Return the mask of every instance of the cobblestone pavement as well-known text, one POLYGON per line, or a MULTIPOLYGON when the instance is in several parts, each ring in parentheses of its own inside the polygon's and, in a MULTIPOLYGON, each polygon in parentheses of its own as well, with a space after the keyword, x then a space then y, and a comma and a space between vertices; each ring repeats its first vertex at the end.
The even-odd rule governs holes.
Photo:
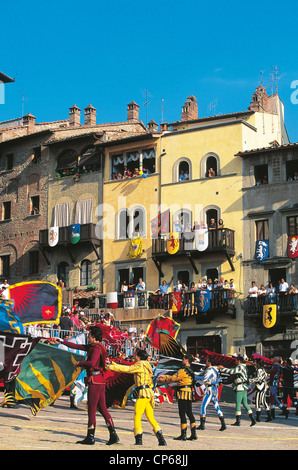
MULTIPOLYGON (((262 413, 261 422, 252 427, 246 413, 243 408, 241 427, 233 427, 235 408, 234 404, 226 403, 221 403, 221 408, 224 413, 227 426, 227 431, 219 432, 220 424, 212 405, 208 406, 206 427, 204 431, 197 430, 198 439, 194 441, 174 441, 174 437, 180 434, 180 430, 177 404, 161 404, 155 408, 155 416, 161 427, 167 442, 167 447, 158 446, 156 437, 152 434, 149 423, 143 418, 143 444, 141 448, 134 446, 133 425, 133 403, 129 402, 125 409, 110 409, 121 442, 112 446, 107 446, 108 432, 100 415, 97 420, 96 441, 95 446, 84 446, 76 444, 77 440, 84 438, 86 434, 87 419, 86 404, 81 402, 78 410, 69 409, 69 396, 63 395, 55 404, 40 411, 36 417, 32 416, 29 408, 22 405, 17 408, 0 408, 0 450, 95 450, 106 451, 102 455, 104 460, 110 463, 122 464, 112 460, 118 458, 122 455, 143 456, 147 455, 145 451, 150 451, 151 458, 156 455, 158 460, 162 454, 177 453, 186 456, 200 450, 298 450, 298 418, 295 414, 295 409, 291 408, 289 416, 286 420, 279 410, 276 413, 277 418, 270 423, 265 422, 265 412, 262 413)), ((200 403, 196 403, 192 406, 199 425, 200 403)), ((3 398, 3 393, 0 393, 0 402, 3 398)), ((156 460, 156 464, 164 463, 156 460)))

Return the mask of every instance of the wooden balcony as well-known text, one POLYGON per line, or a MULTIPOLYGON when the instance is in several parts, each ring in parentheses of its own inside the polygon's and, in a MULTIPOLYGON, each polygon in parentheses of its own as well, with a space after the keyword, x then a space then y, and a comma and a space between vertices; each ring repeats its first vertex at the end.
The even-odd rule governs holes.
POLYGON ((53 248, 49 246, 48 239, 48 229, 44 229, 39 231, 39 242, 40 248, 45 255, 45 251, 51 250, 56 247, 65 247, 69 253, 74 262, 74 257, 72 248, 79 247, 83 243, 90 243, 94 250, 99 261, 101 258, 96 248, 102 247, 102 241, 97 237, 95 232, 96 224, 82 224, 81 226, 80 239, 78 243, 74 244, 70 243, 70 226, 63 227, 59 227, 59 236, 57 245, 53 248))
POLYGON ((165 235, 152 240, 152 257, 163 278, 161 270, 161 262, 172 257, 185 257, 189 258, 195 272, 198 273, 194 263, 194 259, 198 259, 211 254, 217 255, 222 254, 227 258, 233 271, 235 270, 231 258, 235 253, 235 242, 234 238, 235 231, 224 227, 223 229, 208 230, 208 247, 203 251, 198 251, 195 246, 195 236, 194 232, 185 233, 181 233, 180 241, 180 245, 177 253, 172 255, 167 252, 167 236, 165 235))

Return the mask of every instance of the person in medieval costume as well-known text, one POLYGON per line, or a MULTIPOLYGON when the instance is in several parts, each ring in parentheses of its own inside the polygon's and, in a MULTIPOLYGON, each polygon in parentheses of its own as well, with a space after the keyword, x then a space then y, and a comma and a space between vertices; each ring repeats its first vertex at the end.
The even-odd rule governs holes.
POLYGON ((256 422, 260 422, 261 411, 261 407, 265 408, 267 415, 266 423, 272 420, 271 415, 271 411, 269 406, 266 400, 266 392, 268 388, 267 379, 267 373, 263 366, 263 360, 260 358, 256 358, 254 362, 256 369, 256 377, 249 379, 249 381, 255 384, 255 398, 256 418, 256 422))
POLYGON ((135 389, 133 395, 136 398, 134 414, 134 427, 135 445, 142 445, 142 438, 143 432, 141 420, 144 412, 149 423, 150 423, 157 438, 159 446, 166 446, 166 442, 163 436, 162 431, 154 416, 154 400, 153 381, 152 379, 153 375, 151 366, 148 360, 148 354, 145 350, 137 348, 134 355, 136 362, 130 366, 112 362, 107 365, 108 370, 116 372, 122 372, 130 374, 134 374, 135 389))
POLYGON ((88 403, 88 424, 87 435, 85 439, 76 443, 87 445, 95 445, 96 414, 97 408, 105 420, 109 431, 109 440, 106 445, 110 445, 119 442, 119 438, 116 432, 112 418, 106 406, 105 387, 105 378, 107 351, 101 342, 102 340, 102 331, 100 327, 96 326, 91 326, 89 329, 89 344, 87 345, 74 344, 65 340, 61 343, 72 349, 77 349, 87 351, 86 361, 81 361, 77 362, 75 368, 80 367, 86 369, 87 375, 86 380, 88 387, 88 393, 87 397, 88 403))
POLYGON ((214 359, 210 357, 206 361, 206 369, 202 378, 197 376, 197 380, 205 385, 205 391, 201 406, 200 423, 197 429, 201 430, 205 430, 206 415, 206 411, 208 404, 212 401, 219 418, 221 425, 220 431, 227 430, 223 414, 220 408, 218 400, 218 391, 220 375, 218 369, 214 364, 214 359))
POLYGON ((236 420, 233 426, 240 426, 241 422, 241 405, 242 403, 247 412, 250 418, 251 422, 251 426, 255 426, 256 422, 251 409, 248 404, 247 397, 247 391, 249 387, 249 383, 248 370, 243 357, 241 356, 237 356, 237 363, 236 367, 232 368, 226 368, 221 365, 217 366, 219 370, 230 375, 233 375, 233 380, 232 387, 236 394, 236 420))
POLYGON ((181 427, 181 434, 174 440, 181 440, 185 441, 187 438, 187 416, 190 422, 191 435, 188 440, 197 440, 196 429, 196 422, 192 410, 193 392, 193 388, 195 377, 190 365, 193 360, 193 355, 185 355, 182 360, 182 367, 173 375, 161 375, 157 378, 159 383, 168 384, 177 382, 177 393, 178 405, 181 427))

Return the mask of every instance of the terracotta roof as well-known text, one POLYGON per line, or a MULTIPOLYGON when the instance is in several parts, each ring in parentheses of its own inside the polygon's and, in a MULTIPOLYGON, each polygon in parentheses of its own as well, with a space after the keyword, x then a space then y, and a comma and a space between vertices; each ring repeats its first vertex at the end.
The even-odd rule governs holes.
POLYGON ((289 150, 293 148, 298 148, 298 142, 294 143, 291 143, 283 145, 277 146, 271 146, 267 147, 259 148, 248 150, 242 152, 238 152, 235 156, 243 156, 258 153, 262 153, 274 151, 285 150, 289 150))

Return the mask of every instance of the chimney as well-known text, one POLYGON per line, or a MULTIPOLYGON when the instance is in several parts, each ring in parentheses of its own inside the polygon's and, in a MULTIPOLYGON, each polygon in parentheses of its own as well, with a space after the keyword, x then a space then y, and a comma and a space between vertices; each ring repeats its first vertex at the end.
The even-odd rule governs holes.
POLYGON ((256 89, 253 95, 252 96, 252 100, 248 109, 251 111, 260 112, 268 112, 268 96, 266 92, 266 88, 261 85, 256 88, 256 89))
POLYGON ((96 110, 90 103, 85 109, 84 107, 85 115, 85 125, 87 125, 91 126, 96 125, 96 110))
POLYGON ((149 132, 155 133, 153 132, 158 132, 158 124, 153 120, 151 120, 148 124, 148 128, 149 132))
POLYGON ((162 123, 161 122, 160 127, 161 132, 165 132, 170 130, 170 126, 169 123, 162 123))
POLYGON ((35 123, 36 117, 31 114, 31 113, 26 114, 28 115, 23 116, 23 126, 27 127, 27 130, 28 134, 34 132, 35 128, 35 123))
POLYGON ((127 121, 139 121, 139 105, 133 101, 127 105, 127 121))
POLYGON ((75 105, 68 109, 70 110, 69 115, 69 122, 70 126, 80 126, 80 112, 81 110, 75 105))
POLYGON ((186 121, 198 119, 198 110, 197 99, 192 95, 187 98, 187 99, 182 107, 182 111, 181 118, 182 121, 186 121))

